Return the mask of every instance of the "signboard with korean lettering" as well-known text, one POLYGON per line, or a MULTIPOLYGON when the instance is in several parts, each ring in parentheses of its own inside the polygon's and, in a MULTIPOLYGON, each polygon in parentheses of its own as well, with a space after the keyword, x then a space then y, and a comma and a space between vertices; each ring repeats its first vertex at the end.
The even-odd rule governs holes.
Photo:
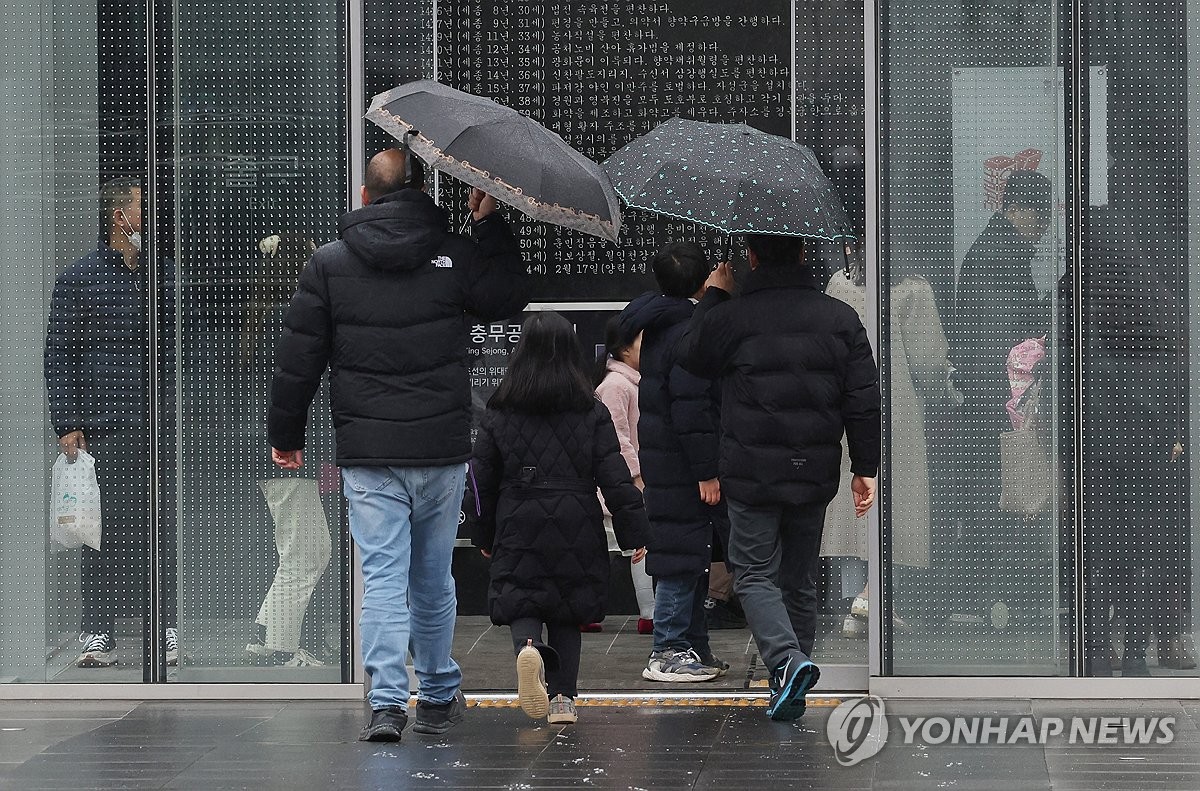
MULTIPOLYGON (((792 4, 773 0, 740 6, 709 0, 678 2, 460 2, 439 0, 438 5, 438 77, 447 84, 513 107, 540 121, 590 158, 600 162, 631 140, 673 116, 716 122, 744 122, 763 131, 792 136, 792 4)), ((713 232, 638 212, 628 212, 620 245, 540 223, 520 221, 519 238, 537 283, 534 300, 627 300, 650 287, 649 258, 669 239, 693 239, 718 253, 723 239, 713 232)), ((440 203, 453 211, 462 211, 461 187, 443 178, 439 184, 440 203)))

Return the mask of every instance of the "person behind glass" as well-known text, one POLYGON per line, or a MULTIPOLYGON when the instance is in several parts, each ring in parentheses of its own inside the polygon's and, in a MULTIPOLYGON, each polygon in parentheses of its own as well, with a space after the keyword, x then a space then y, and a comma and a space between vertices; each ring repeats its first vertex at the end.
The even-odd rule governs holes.
POLYGON ((963 534, 949 572, 952 613, 978 620, 994 598, 1010 598, 1002 588, 1024 584, 1020 575, 1005 574, 1002 560, 1029 543, 1019 539, 1020 523, 999 510, 1001 490, 1000 435, 1012 429, 1005 405, 1011 396, 1007 365, 1010 349, 1028 338, 1045 336, 1048 328, 1048 307, 1041 299, 1033 277, 1032 262, 1051 219, 1051 181, 1036 171, 1017 171, 1007 179, 1001 207, 966 254, 958 277, 950 339, 953 384, 963 396, 955 439, 963 534))
MULTIPOLYGON (((260 460, 254 475, 268 506, 274 526, 274 544, 279 557, 277 570, 255 619, 253 639, 245 646, 252 663, 291 667, 321 667, 326 664, 316 654, 300 646, 305 616, 316 588, 331 558, 331 537, 317 479, 296 473, 272 474, 275 469, 268 458, 260 460)), ((272 235, 260 240, 261 264, 256 275, 242 330, 239 358, 240 376, 249 383, 250 397, 258 404, 268 395, 275 348, 283 326, 283 317, 300 275, 317 246, 309 239, 296 234, 272 235)), ((310 432, 329 433, 328 418, 316 415, 310 432)))
POLYGON ((646 571, 655 579, 654 644, 642 675, 646 680, 666 682, 706 682, 724 675, 730 667, 711 652, 704 607, 715 546, 720 548, 728 524, 717 475, 719 399, 714 382, 689 373, 680 366, 675 347, 688 324, 711 268, 702 250, 691 242, 672 242, 653 258, 652 267, 659 290, 637 297, 619 315, 626 332, 643 332, 639 397, 639 456, 645 484, 644 495, 651 528, 646 571))
MULTIPOLYGON (((596 397, 608 408, 618 435, 622 455, 628 467, 635 486, 640 490, 644 489, 638 452, 639 448, 638 429, 639 416, 638 401, 638 388, 640 380, 640 356, 642 332, 630 335, 623 331, 618 316, 607 321, 605 339, 605 353, 597 362, 592 379, 596 397)), ((645 568, 645 563, 631 562, 630 570, 639 612, 637 629, 640 634, 651 634, 653 630, 654 597, 653 584, 645 568)), ((611 526, 611 515, 605 506, 605 520, 610 552, 620 551, 611 526)))
POLYGON ((351 533, 360 552, 364 585, 361 622, 364 667, 371 677, 371 717, 358 738, 369 741, 398 741, 406 724, 409 681, 405 655, 411 653, 419 687, 414 732, 443 734, 461 720, 465 711, 460 668, 450 656, 456 613, 455 585, 450 569, 470 451, 471 394, 466 363, 468 314, 490 322, 518 313, 528 301, 528 280, 517 242, 494 199, 475 189, 469 199, 475 242, 450 232, 448 216, 424 190, 423 168, 410 152, 389 148, 370 159, 361 193, 364 206, 341 217, 340 239, 320 247, 304 269, 284 322, 270 398, 268 433, 273 461, 285 470, 302 467, 307 415, 326 368, 330 369, 330 403, 351 533))
POLYGON ((862 516, 874 505, 881 450, 880 397, 877 369, 864 327, 853 307, 822 292, 823 276, 804 260, 804 243, 797 237, 749 234, 746 238, 751 269, 741 296, 732 300, 733 276, 729 263, 717 267, 679 345, 679 361, 692 375, 715 378, 722 389, 720 464, 722 489, 730 517, 728 556, 736 590, 768 675, 771 692, 767 713, 774 720, 792 720, 804 715, 806 691, 815 685, 821 673, 811 658, 817 622, 819 554, 826 509, 839 488, 842 435, 848 440, 855 514, 862 516))
MULTIPOLYGON (((931 567, 933 534, 931 513, 930 464, 926 435, 926 411, 944 403, 949 369, 947 343, 931 283, 921 276, 901 270, 894 264, 889 274, 890 365, 892 445, 904 459, 891 470, 891 517, 893 528, 889 557, 896 574, 916 575, 931 567)), ((841 478, 843 483, 827 514, 821 556, 867 559, 867 520, 855 514, 849 453, 844 440, 841 478)), ((859 257, 848 273, 837 272, 829 278, 826 293, 852 306, 863 320, 866 310, 866 272, 859 257)), ((869 610, 869 588, 865 583, 842 624, 843 637, 866 639, 869 610)), ((892 609, 893 632, 908 632, 912 627, 892 609)), ((899 589, 926 587, 918 584, 895 586, 899 589)))
POLYGON ((641 495, 629 472, 609 410, 594 397, 578 340, 569 321, 550 311, 527 318, 504 378, 482 417, 471 464, 480 508, 473 541, 491 561, 488 606, 492 623, 510 627, 517 658, 518 697, 522 709, 531 717, 555 724, 574 723, 581 641, 580 625, 603 620, 610 568, 598 488, 604 496, 620 548, 634 551, 632 563, 642 562, 648 527, 641 495))
MULTIPOLYGON (((99 551, 84 545, 81 558, 82 650, 75 663, 80 667, 107 667, 118 663, 114 634, 117 615, 128 608, 128 601, 148 598, 151 455, 149 428, 149 325, 148 274, 142 263, 143 193, 139 178, 123 178, 106 181, 99 193, 101 238, 96 250, 72 264, 56 280, 48 322, 44 361, 49 409, 61 452, 73 462, 81 449, 96 457, 96 472, 101 495, 103 534, 99 551)), ((173 595, 163 595, 166 664, 178 665, 179 653, 173 595)))
POLYGON ((1085 574, 1085 674, 1092 676, 1113 675, 1110 608, 1124 619, 1124 637, 1119 669, 1124 677, 1148 677, 1147 651, 1152 633, 1157 636, 1157 664, 1165 669, 1195 669, 1194 646, 1184 630, 1189 621, 1190 533, 1188 526, 1187 482, 1184 317, 1179 301, 1145 255, 1132 224, 1118 211, 1105 207, 1090 207, 1083 251, 1088 273, 1082 281, 1086 354, 1083 446, 1086 520, 1082 543, 1085 574))

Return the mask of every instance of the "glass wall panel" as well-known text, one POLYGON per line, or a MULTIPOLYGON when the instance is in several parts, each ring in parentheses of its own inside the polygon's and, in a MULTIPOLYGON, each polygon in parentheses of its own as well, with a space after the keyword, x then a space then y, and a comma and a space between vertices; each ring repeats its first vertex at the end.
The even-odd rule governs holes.
POLYGON ((341 681, 347 647, 347 574, 345 534, 325 387, 312 408, 304 469, 286 474, 271 463, 265 428, 267 397, 282 318, 301 271, 315 247, 334 239, 346 198, 346 69, 344 4, 314 1, 301 3, 180 3, 175 44, 178 134, 173 171, 178 196, 175 238, 179 329, 177 387, 177 408, 177 516, 181 665, 173 681, 341 681))
POLYGON ((11 5, 1 37, 5 59, 0 128, 3 262, 0 266, 0 310, 7 321, 0 348, 0 588, 0 680, 11 682, 71 681, 92 683, 143 680, 150 536, 148 374, 149 267, 135 240, 142 236, 146 169, 145 14, 109 3, 35 2, 11 5), (60 486, 51 486, 61 438, 76 462, 59 465, 60 486), (76 453, 85 445, 95 463, 76 453))
MULTIPOLYGON (((795 139, 813 149, 823 169, 837 188, 858 238, 865 238, 865 96, 863 48, 845 46, 845 42, 861 40, 864 34, 862 2, 820 2, 795 4, 796 65, 795 70, 795 139)), ((825 666, 839 664, 863 666, 867 662, 866 643, 871 596, 867 585, 868 519, 855 519, 851 498, 848 454, 844 453, 843 479, 839 493, 827 511, 821 554, 820 578, 821 604, 814 655, 825 666)), ((861 247, 854 255, 849 275, 841 245, 812 241, 807 244, 808 252, 818 256, 830 272, 827 292, 853 305, 866 325, 870 327, 861 247)))
POLYGON ((883 54, 882 351, 886 398, 885 429, 889 461, 882 489, 883 559, 893 617, 885 625, 885 673, 901 675, 1057 675, 1069 673, 1069 590, 1060 583, 1069 555, 1060 549, 1059 474, 1070 477, 1069 454, 1059 454, 1056 320, 1062 302, 1056 294, 1064 271, 1063 79, 1057 48, 1056 2, 970 3, 953 0, 891 0, 882 17, 883 54))
POLYGON ((1196 411, 1192 401, 1198 349, 1189 300, 1195 273, 1196 139, 1188 130, 1200 88, 1193 63, 1200 12, 1195 3, 1109 0, 1086 3, 1088 39, 1085 57, 1090 65, 1086 220, 1079 296, 1082 306, 1082 400, 1084 627, 1085 673, 1094 676, 1195 676, 1193 553, 1193 452, 1190 428, 1196 411))

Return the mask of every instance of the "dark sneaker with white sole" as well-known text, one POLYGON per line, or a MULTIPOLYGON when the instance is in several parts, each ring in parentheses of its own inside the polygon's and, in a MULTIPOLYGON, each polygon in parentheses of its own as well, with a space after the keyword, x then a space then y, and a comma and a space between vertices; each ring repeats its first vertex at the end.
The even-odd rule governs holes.
POLYGON ((401 740, 402 733, 407 724, 407 714, 404 707, 392 706, 373 710, 368 724, 362 729, 358 738, 360 741, 379 742, 397 742, 401 740))
POLYGON ((165 631, 165 643, 166 665, 170 667, 177 667, 179 664, 179 651, 178 632, 177 628, 167 628, 165 631))
POLYGON ((463 694, 460 689, 448 703, 436 704, 421 700, 416 703, 416 722, 413 728, 414 732, 425 734, 442 734, 448 731, 462 720, 465 714, 466 702, 463 694))
POLYGON ((644 679, 653 681, 690 683, 711 681, 718 677, 719 669, 702 663, 699 656, 692 650, 666 649, 668 650, 652 652, 642 673, 644 679))
POLYGON ((80 668, 96 668, 107 667, 117 664, 117 659, 115 651, 115 642, 110 634, 106 633, 92 634, 84 633, 79 636, 79 641, 85 645, 76 662, 76 666, 80 668))
POLYGON ((806 692, 814 687, 820 677, 819 668, 801 654, 792 657, 779 667, 771 680, 771 694, 766 716, 775 721, 791 721, 803 716, 806 709, 806 692))

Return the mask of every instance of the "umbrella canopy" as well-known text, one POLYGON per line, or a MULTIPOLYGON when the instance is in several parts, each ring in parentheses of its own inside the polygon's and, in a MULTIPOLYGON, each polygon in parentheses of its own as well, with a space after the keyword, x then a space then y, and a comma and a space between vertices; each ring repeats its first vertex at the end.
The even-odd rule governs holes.
POLYGON ((366 117, 402 141, 411 130, 420 132, 407 138, 409 147, 428 165, 487 193, 537 220, 564 226, 616 242, 621 224, 619 200, 601 167, 570 147, 561 137, 513 109, 435 82, 426 80, 406 84, 375 96, 366 117))
POLYGON ((711 227, 728 234, 762 233, 808 237, 848 242, 856 238, 837 193, 820 168, 812 150, 789 139, 762 132, 744 124, 717 124, 674 118, 624 146, 603 164, 615 189, 628 206, 711 227))

